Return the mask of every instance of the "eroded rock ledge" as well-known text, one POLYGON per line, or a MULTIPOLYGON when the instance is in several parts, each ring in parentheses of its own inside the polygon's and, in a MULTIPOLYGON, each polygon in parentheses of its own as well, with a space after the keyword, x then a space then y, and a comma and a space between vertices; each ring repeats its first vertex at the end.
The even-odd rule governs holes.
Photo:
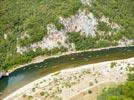
POLYGON ((23 53, 28 51, 29 49, 35 51, 36 51, 37 48, 46 49, 48 49, 49 50, 54 48, 57 47, 59 48, 63 46, 64 47, 69 49, 73 49, 75 48, 73 44, 69 43, 67 39, 67 33, 70 32, 78 32, 82 35, 94 37, 96 36, 95 32, 97 29, 97 21, 95 17, 94 17, 92 13, 90 13, 86 14, 86 11, 78 11, 78 13, 77 14, 65 19, 66 18, 60 17, 60 23, 64 25, 64 29, 60 30, 57 29, 55 25, 51 24, 50 23, 47 27, 47 31, 48 31, 47 33, 48 35, 42 39, 42 40, 36 43, 34 43, 27 47, 20 47, 19 43, 18 45, 17 43, 17 53, 23 54, 23 53))
POLYGON ((0 74, 0 78, 2 78, 4 76, 9 76, 9 73, 6 71, 1 71, 0 74))

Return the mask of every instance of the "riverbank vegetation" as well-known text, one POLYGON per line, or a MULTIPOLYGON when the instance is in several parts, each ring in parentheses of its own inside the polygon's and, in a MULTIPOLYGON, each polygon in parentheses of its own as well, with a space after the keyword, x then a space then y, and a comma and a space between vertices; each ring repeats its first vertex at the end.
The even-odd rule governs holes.
MULTIPOLYGON (((133 71, 134 67, 132 67, 134 64, 134 58, 130 58, 128 59, 118 60, 112 61, 102 62, 94 64, 84 65, 78 67, 72 68, 67 68, 69 69, 64 68, 63 70, 58 70, 57 72, 53 71, 51 72, 54 72, 41 78, 19 89, 15 92, 4 99, 10 100, 15 98, 18 100, 27 100, 27 97, 29 100, 29 97, 33 99, 48 100, 65 100, 63 99, 72 100, 79 100, 77 99, 84 100, 95 100, 98 94, 100 94, 104 87, 106 92, 107 89, 108 91, 108 87, 116 85, 118 85, 123 82, 126 82, 128 70, 130 72, 129 76, 133 71), (116 63, 116 67, 111 68, 111 64, 114 63, 116 63), (130 67, 131 67, 129 70, 127 69, 130 67)), ((131 95, 131 92, 127 91, 126 89, 130 90, 133 89, 133 86, 129 87, 131 84, 124 90, 129 94, 130 93, 131 95)), ((128 81, 132 81, 132 79, 130 77, 128 81)), ((114 99, 117 100, 125 100, 123 99, 114 99)), ((103 100, 109 100, 107 99, 100 99, 103 100)), ((120 90, 117 89, 117 90, 115 93, 120 90)), ((31 74, 30 73, 30 76, 28 75, 30 78, 31 74)))
POLYGON ((93 48, 107 47, 110 46, 115 46, 118 44, 115 42, 113 42, 109 40, 104 38, 105 37, 97 36, 95 38, 82 36, 78 33, 74 32, 70 32, 72 33, 68 33, 69 39, 70 42, 75 44, 76 51, 77 50, 87 50, 93 48))
MULTIPOLYGON (((106 35, 102 36, 98 35, 98 32, 96 37, 92 38, 90 37, 86 37, 82 36, 75 32, 70 33, 66 34, 69 36, 69 41, 73 42, 75 44, 76 50, 86 50, 92 48, 106 47, 109 46, 117 45, 118 40, 119 40, 123 37, 125 37, 129 39, 134 39, 134 16, 134 10, 133 12, 134 5, 134 1, 130 0, 125 1, 123 0, 93 0, 91 4, 93 6, 89 7, 88 5, 83 5, 80 0, 26 0, 1 0, 0 3, 0 69, 9 69, 14 65, 26 63, 31 60, 36 56, 45 54, 46 55, 55 54, 59 52, 64 52, 68 50, 65 48, 58 48, 48 51, 50 50, 41 50, 39 49, 34 52, 31 49, 29 52, 22 55, 17 53, 16 51, 17 49, 16 45, 18 44, 22 46, 27 46, 35 42, 40 41, 43 37, 47 35, 47 25, 51 23, 55 24, 57 28, 57 29, 61 29, 65 27, 60 23, 59 22, 59 17, 61 16, 65 18, 75 14, 79 9, 86 9, 94 14, 96 18, 100 18, 103 15, 108 16, 111 22, 115 22, 121 25, 121 30, 117 31, 114 32, 116 33, 109 36, 106 35), (16 39, 25 33, 26 33, 31 37, 29 38, 25 38, 25 40, 18 40, 16 39), (53 52, 55 53, 50 53, 53 52)), ((111 28, 109 27, 104 23, 98 23, 98 29, 102 31, 107 31, 105 32, 111 31, 111 28)))
POLYGON ((131 73, 128 74, 128 78, 127 82, 125 82, 124 84, 111 88, 107 88, 109 89, 104 90, 102 94, 98 96, 98 100, 134 100, 134 72, 133 74, 134 70, 134 68, 132 72, 131 70, 131 73))

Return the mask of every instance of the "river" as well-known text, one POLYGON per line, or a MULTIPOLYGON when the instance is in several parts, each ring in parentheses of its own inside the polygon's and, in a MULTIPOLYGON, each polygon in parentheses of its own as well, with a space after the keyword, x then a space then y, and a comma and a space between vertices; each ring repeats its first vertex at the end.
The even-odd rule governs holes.
POLYGON ((20 68, 11 73, 9 77, 5 77, 1 79, 0 80, 0 98, 2 98, 6 96, 25 85, 48 74, 50 73, 64 69, 75 67, 88 64, 101 62, 105 61, 116 60, 124 59, 132 57, 134 57, 134 46, 130 46, 132 47, 122 47, 107 49, 100 50, 94 51, 90 51, 79 53, 75 53, 63 56, 52 58, 47 59, 42 62, 34 64, 31 64, 26 66, 22 68, 20 68))

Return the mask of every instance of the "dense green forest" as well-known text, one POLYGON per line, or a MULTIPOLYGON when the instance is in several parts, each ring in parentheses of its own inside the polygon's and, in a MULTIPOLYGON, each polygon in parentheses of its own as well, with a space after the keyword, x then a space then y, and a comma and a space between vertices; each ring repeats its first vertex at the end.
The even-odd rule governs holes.
POLYGON ((88 9, 92 12, 97 16, 99 17, 104 14, 104 15, 109 17, 111 21, 118 22, 116 23, 121 24, 122 27, 123 25, 123 30, 122 30, 117 34, 123 35, 121 36, 126 36, 127 38, 134 39, 134 28, 133 30, 134 24, 134 8, 133 10, 134 6, 134 1, 132 0, 96 0, 92 3, 92 7, 88 9))
MULTIPOLYGON (((105 47, 113 45, 117 45, 117 41, 123 37, 125 36, 126 37, 129 39, 134 39, 134 6, 134 1, 132 0, 96 0, 92 2, 92 6, 90 7, 86 7, 86 9, 87 9, 95 14, 97 18, 99 18, 103 15, 107 16, 111 19, 109 20, 118 23, 122 26, 123 26, 123 29, 122 29, 111 36, 106 36, 108 35, 102 36, 98 35, 94 38, 89 37, 85 37, 81 36, 77 33, 69 33, 69 38, 70 42, 71 42, 75 43, 77 51, 78 50, 83 50, 92 48, 105 47), (116 42, 113 42, 114 41, 116 42)), ((107 23, 99 22, 98 25, 97 29, 103 31, 108 32, 113 30, 105 24, 107 23)))
POLYGON ((63 28, 63 24, 62 26, 59 22, 59 16, 67 17, 75 13, 82 5, 80 1, 81 0, 0 0, 0 69, 6 69, 13 66, 13 65, 20 64, 30 61, 33 57, 44 54, 51 55, 52 53, 50 52, 61 52, 66 51, 66 48, 61 48, 59 51, 59 48, 56 48, 50 51, 46 50, 37 50, 37 52, 29 51, 29 53, 22 55, 16 53, 16 44, 18 41, 20 45, 23 46, 29 45, 31 43, 36 42, 42 39, 47 33, 47 24, 52 23, 54 23, 57 27, 59 29, 63 28), (28 39, 17 41, 17 37, 21 34, 24 34, 22 33, 26 32, 30 35, 30 39, 28 39), (8 35, 8 37, 5 41, 4 37, 4 33, 8 35))
POLYGON ((87 50, 92 48, 96 48, 103 47, 114 46, 118 44, 116 42, 112 42, 112 38, 110 41, 110 38, 106 37, 108 38, 104 37, 106 38, 99 36, 94 37, 96 38, 81 36, 79 33, 73 32, 69 33, 68 32, 69 40, 71 43, 75 43, 76 50, 87 50))
MULTIPOLYGON (((110 18, 110 21, 114 21, 122 26, 122 29, 111 36, 100 36, 98 35, 94 38, 81 36, 77 33, 73 32, 72 33, 68 33, 69 41, 75 43, 77 51, 78 50, 83 50, 92 48, 105 47, 113 45, 117 45, 117 41, 123 37, 125 36, 126 38, 130 39, 134 39, 134 6, 134 1, 132 0, 93 0, 92 5, 91 7, 87 5, 83 5, 80 0, 0 0, 0 70, 5 69, 9 69, 13 67, 14 65, 21 64, 25 63, 29 61, 34 57, 45 54, 46 55, 50 55, 55 54, 59 52, 65 52, 68 50, 64 47, 60 48, 55 48, 49 51, 47 49, 43 50, 40 50, 40 49, 35 52, 31 51, 31 50, 27 53, 23 54, 23 55, 16 53, 16 44, 18 43, 22 46, 27 46, 35 42, 40 41, 43 37, 47 35, 47 24, 52 23, 54 23, 59 30, 65 27, 60 23, 59 22, 59 17, 61 16, 65 17, 65 18, 75 14, 79 9, 85 9, 88 11, 93 12, 97 18, 102 17, 100 16, 104 15, 110 18), (26 38, 25 40, 18 40, 17 42, 17 37, 26 32, 30 35, 30 38, 26 38), (4 39, 4 34, 7 34, 7 39, 4 39)), ((98 29, 106 32, 112 30, 108 26, 103 23, 99 23, 98 28, 98 29)))
POLYGON ((104 92, 100 95, 99 95, 97 99, 100 100, 134 100, 134 68, 130 71, 132 72, 128 74, 128 78, 127 82, 124 83, 124 84, 111 88, 109 88, 103 91, 104 92))

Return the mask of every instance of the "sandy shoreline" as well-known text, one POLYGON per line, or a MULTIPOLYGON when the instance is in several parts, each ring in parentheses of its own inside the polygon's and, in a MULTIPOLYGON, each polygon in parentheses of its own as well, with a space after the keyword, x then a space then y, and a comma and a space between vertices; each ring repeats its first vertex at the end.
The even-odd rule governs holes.
MULTIPOLYGON (((94 87, 96 85, 107 82, 112 82, 118 84, 123 82, 127 80, 128 65, 132 65, 134 68, 134 58, 128 58, 130 59, 119 60, 102 62, 100 63, 92 64, 81 66, 77 68, 73 68, 62 70, 61 71, 50 74, 33 82, 32 82, 25 86, 19 89, 12 94, 3 99, 4 100, 14 100, 14 98, 17 100, 23 99, 24 95, 28 95, 28 96, 36 99, 39 100, 43 99, 48 100, 53 100, 52 96, 51 98, 50 96, 53 92, 54 95, 52 95, 61 98, 62 100, 66 100, 71 98, 75 96, 77 93, 77 95, 88 88, 94 87), (41 96, 39 93, 46 93, 45 91, 51 92, 50 93, 48 97, 41 96), (116 66, 113 68, 111 68, 111 63, 115 62, 114 63, 116 62, 116 66), (55 91, 57 88, 54 87, 58 87, 59 90, 60 88, 60 92, 55 92, 55 91), (66 86, 67 83, 70 86, 66 86), (70 84, 71 81, 71 86, 70 84), (34 91, 32 90, 35 89, 34 91), (66 98, 68 99, 65 99, 66 98)), ((47 94, 42 94, 45 95, 47 94)), ((56 100, 58 100, 57 98, 56 100)))
MULTIPOLYGON (((9 73, 11 73, 16 70, 20 68, 24 67, 28 65, 42 62, 47 59, 52 58, 57 58, 57 57, 69 55, 75 53, 79 53, 91 51, 98 51, 102 50, 115 48, 122 47, 128 47, 126 46, 113 46, 109 47, 99 48, 86 50, 78 51, 71 51, 63 53, 57 54, 58 55, 48 56, 38 56, 34 58, 33 59, 33 60, 25 64, 19 65, 15 65, 15 67, 13 69, 9 70, 9 73)), ((133 46, 134 46, 134 45, 130 45, 133 46)))

